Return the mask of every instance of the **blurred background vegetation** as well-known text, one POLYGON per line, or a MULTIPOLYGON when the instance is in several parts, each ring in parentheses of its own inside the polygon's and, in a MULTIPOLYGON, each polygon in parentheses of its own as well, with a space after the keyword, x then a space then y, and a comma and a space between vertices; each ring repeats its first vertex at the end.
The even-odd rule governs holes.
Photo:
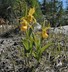
POLYGON ((68 25, 68 0, 66 3, 67 5, 65 9, 63 7, 63 2, 60 0, 41 0, 41 2, 38 0, 0 0, 0 18, 4 18, 4 19, 9 21, 9 24, 12 24, 10 23, 14 24, 18 24, 16 19, 18 19, 22 17, 23 16, 25 16, 28 11, 30 7, 35 7, 36 9, 35 16, 38 21, 39 21, 44 17, 50 22, 51 26, 55 27, 56 25, 56 27, 62 25, 68 25))

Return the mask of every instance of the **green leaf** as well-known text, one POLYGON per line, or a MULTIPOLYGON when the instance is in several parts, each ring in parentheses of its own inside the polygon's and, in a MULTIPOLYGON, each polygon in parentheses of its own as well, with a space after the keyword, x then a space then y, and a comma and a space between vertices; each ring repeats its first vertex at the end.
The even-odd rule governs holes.
POLYGON ((35 58, 37 57, 36 54, 37 53, 33 51, 32 54, 35 58))
POLYGON ((24 39, 25 40, 22 40, 24 48, 27 50, 29 50, 29 47, 28 40, 24 39))
POLYGON ((34 47, 33 46, 33 39, 32 34, 29 39, 30 48, 34 47))
POLYGON ((60 52, 60 44, 58 42, 58 49, 60 52))
POLYGON ((32 29, 30 27, 30 29, 26 31, 26 35, 28 39, 32 33, 32 29))
POLYGON ((29 37, 31 35, 32 31, 31 27, 29 30, 29 37))
POLYGON ((54 43, 48 43, 48 44, 41 48, 40 51, 41 49, 41 55, 48 47, 49 49, 49 45, 50 46, 54 43))
POLYGON ((41 45, 41 41, 39 37, 38 39, 35 35, 34 38, 34 40, 35 38, 34 43, 36 47, 36 49, 39 49, 41 45))

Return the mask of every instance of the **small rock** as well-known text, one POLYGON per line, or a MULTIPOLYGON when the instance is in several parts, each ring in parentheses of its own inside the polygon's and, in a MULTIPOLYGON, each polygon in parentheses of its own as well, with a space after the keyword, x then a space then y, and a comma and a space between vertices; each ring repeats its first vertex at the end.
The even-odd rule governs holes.
POLYGON ((60 61, 57 65, 57 67, 60 66, 62 66, 62 62, 60 61))
POLYGON ((34 28, 34 32, 39 31, 37 30, 41 30, 41 26, 38 22, 34 28))

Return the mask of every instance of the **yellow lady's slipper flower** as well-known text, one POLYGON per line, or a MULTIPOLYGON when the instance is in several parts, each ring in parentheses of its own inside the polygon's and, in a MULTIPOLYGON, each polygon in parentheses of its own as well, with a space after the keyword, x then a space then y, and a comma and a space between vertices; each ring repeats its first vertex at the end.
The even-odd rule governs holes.
POLYGON ((23 18, 22 24, 28 25, 27 24, 29 23, 24 19, 23 18))
POLYGON ((28 23, 34 22, 35 24, 36 22, 36 20, 33 15, 35 12, 35 8, 30 8, 28 15, 25 17, 23 17, 19 20, 23 21, 24 18, 28 23))
POLYGON ((34 16, 30 15, 28 15, 26 19, 28 23, 34 22, 35 24, 36 22, 36 18, 35 20, 34 16))
POLYGON ((47 35, 46 31, 42 31, 42 38, 48 38, 48 33, 47 35))
POLYGON ((27 18, 27 20, 30 24, 32 22, 36 23, 36 20, 33 15, 35 12, 35 8, 33 7, 34 8, 30 8, 27 18))
POLYGON ((21 26, 21 31, 26 31, 27 30, 27 26, 21 26))
POLYGON ((48 31, 49 27, 44 28, 42 29, 42 33, 40 34, 42 34, 42 38, 48 38, 47 29, 48 31))
POLYGON ((26 31, 28 27, 28 24, 26 20, 24 18, 22 23, 21 21, 21 28, 20 26, 21 31, 26 31))
POLYGON ((21 19, 20 25, 21 23, 21 28, 20 26, 21 31, 26 31, 28 27, 31 28, 33 27, 29 24, 32 23, 36 23, 36 20, 33 15, 35 11, 35 8, 30 8, 29 12, 27 16, 21 18, 20 21, 21 19))
POLYGON ((35 8, 33 7, 34 8, 30 8, 28 15, 33 15, 35 12, 35 8))
POLYGON ((26 19, 29 23, 32 22, 33 22, 33 16, 32 15, 28 15, 26 19))

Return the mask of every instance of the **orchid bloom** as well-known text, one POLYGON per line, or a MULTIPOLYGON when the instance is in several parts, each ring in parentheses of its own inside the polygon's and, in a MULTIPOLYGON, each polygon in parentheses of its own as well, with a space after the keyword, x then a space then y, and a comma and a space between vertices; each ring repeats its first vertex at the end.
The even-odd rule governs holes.
POLYGON ((33 7, 34 8, 30 8, 28 15, 33 15, 35 12, 35 8, 33 7))
POLYGON ((28 24, 26 20, 24 18, 22 23, 21 21, 21 28, 20 26, 21 31, 26 31, 28 27, 28 25, 26 24, 28 24))
POLYGON ((29 23, 32 22, 36 22, 36 20, 33 15, 35 12, 35 8, 30 8, 29 12, 27 16, 27 20, 29 23))
POLYGON ((47 35, 46 31, 42 31, 42 38, 48 38, 48 33, 47 35))
POLYGON ((45 27, 47 28, 43 28, 41 34, 43 39, 44 38, 48 38, 47 30, 51 27, 45 27))
POLYGON ((35 8, 30 8, 28 15, 26 17, 22 17, 21 20, 25 19, 28 23, 34 22, 35 24, 36 22, 36 20, 33 15, 35 12, 35 8))
POLYGON ((35 12, 35 8, 30 8, 28 15, 25 17, 23 17, 19 20, 21 20, 20 25, 21 23, 21 31, 23 31, 27 30, 28 25, 30 27, 31 27, 30 23, 32 22, 36 23, 36 20, 33 15, 35 12))

